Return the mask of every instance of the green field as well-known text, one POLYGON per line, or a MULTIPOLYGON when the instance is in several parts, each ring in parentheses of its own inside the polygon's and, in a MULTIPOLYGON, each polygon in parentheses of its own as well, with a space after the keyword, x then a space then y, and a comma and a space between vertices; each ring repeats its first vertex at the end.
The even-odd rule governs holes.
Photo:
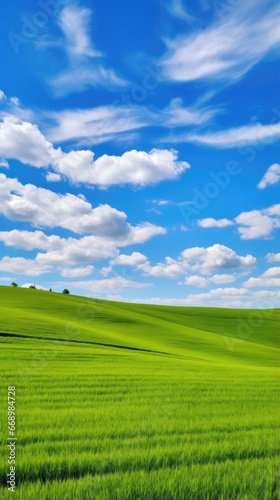
POLYGON ((111 302, 26 289, 0 287, 1 395, 1 499, 44 500, 208 500, 267 500, 279 498, 279 336, 280 309, 257 311, 225 309, 153 306, 111 302), (8 469, 7 386, 16 386, 16 493, 8 492, 6 483, 8 469))

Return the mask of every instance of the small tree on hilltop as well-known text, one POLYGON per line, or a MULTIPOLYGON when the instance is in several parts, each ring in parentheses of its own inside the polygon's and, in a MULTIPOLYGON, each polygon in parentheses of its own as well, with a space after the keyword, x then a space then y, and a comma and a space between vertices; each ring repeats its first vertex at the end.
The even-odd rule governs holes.
POLYGON ((35 283, 34 285, 30 285, 29 288, 32 289, 36 289, 35 283))
POLYGON ((11 286, 15 287, 18 287, 18 284, 16 282, 12 282, 11 285, 11 286))
POLYGON ((65 294, 70 294, 70 291, 68 289, 64 289, 62 293, 65 294))

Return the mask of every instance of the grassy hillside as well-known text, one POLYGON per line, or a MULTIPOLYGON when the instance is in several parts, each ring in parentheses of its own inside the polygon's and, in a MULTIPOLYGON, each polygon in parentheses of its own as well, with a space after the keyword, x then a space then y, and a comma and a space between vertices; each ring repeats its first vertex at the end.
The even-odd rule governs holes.
POLYGON ((6 287, 0 287, 0 316, 2 320, 2 333, 84 342, 99 343, 157 351, 216 361, 226 361, 259 364, 270 366, 278 361, 279 338, 277 328, 280 318, 280 309, 263 311, 205 308, 176 307, 121 303, 90 299, 35 290, 6 287))
MULTIPOLYGON (((58 500, 63 499, 110 500, 259 499, 278 499, 277 473, 279 444, 278 386, 279 348, 279 310, 259 311, 201 308, 162 307, 108 302, 47 292, 0 287, 1 429, 7 429, 6 387, 16 385, 16 421, 17 449, 16 470, 18 481, 14 498, 28 500, 58 500)), ((6 485, 7 463, 7 449, 4 441, 0 465, 2 485, 0 496, 4 499, 11 497, 6 485)))

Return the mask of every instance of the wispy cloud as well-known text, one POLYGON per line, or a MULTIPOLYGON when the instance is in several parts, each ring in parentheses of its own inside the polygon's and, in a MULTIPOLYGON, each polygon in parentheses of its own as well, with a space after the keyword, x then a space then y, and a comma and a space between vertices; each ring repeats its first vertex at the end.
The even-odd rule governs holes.
MULTIPOLYGON (((59 44, 59 48, 64 50, 68 59, 68 65, 63 71, 49 79, 49 83, 57 96, 62 96, 74 92, 80 92, 90 87, 106 86, 107 90, 128 84, 124 80, 117 75, 113 69, 107 68, 104 62, 104 55, 97 50, 93 45, 90 38, 91 10, 86 8, 79 8, 76 6, 68 6, 61 10, 58 23, 59 27, 63 34, 62 42, 59 44)), ((49 43, 44 43, 45 48, 49 43)))
POLYGON ((69 6, 62 9, 59 21, 59 25, 64 35, 65 39, 64 43, 65 43, 64 47, 70 58, 83 57, 98 57, 102 54, 94 48, 90 39, 90 31, 91 11, 86 8, 78 8, 74 6, 69 6))
POLYGON ((280 164, 275 163, 269 167, 265 174, 259 183, 257 187, 260 189, 264 189, 269 186, 272 185, 276 184, 280 182, 280 164))
POLYGON ((174 142, 187 142, 196 143, 213 147, 226 148, 232 148, 242 146, 242 145, 273 142, 277 141, 280 137, 280 123, 270 124, 265 125, 257 123, 252 125, 243 126, 226 130, 219 131, 208 133, 187 134, 176 137, 174 137, 174 142))
POLYGON ((188 22, 189 23, 193 22, 196 19, 188 12, 183 4, 182 0, 170 0, 167 4, 167 8, 168 10, 173 16, 188 22))
POLYGON ((191 125, 201 125, 210 121, 219 111, 217 108, 204 108, 200 106, 184 107, 183 100, 180 98, 174 98, 170 103, 168 107, 164 108, 161 113, 161 118, 164 126, 169 128, 178 127, 185 127, 191 125))
POLYGON ((79 145, 89 145, 102 143, 115 140, 121 141, 124 136, 127 140, 127 134, 135 133, 141 129, 151 127, 157 127, 163 129, 174 129, 182 127, 189 127, 193 125, 202 125, 210 122, 220 109, 214 108, 204 107, 197 105, 190 107, 184 106, 183 100, 179 98, 174 98, 167 107, 160 109, 153 108, 152 110, 143 105, 134 104, 128 105, 111 103, 111 105, 80 109, 68 109, 57 112, 39 113, 43 118, 42 125, 48 139, 54 142, 59 142, 74 141, 79 145))
POLYGON ((156 121, 156 116, 144 107, 136 106, 117 106, 113 104, 106 106, 100 106, 95 108, 75 109, 65 110, 58 112, 47 113, 45 117, 45 124, 46 134, 49 140, 56 142, 74 141, 80 145, 88 145, 97 144, 114 140, 121 137, 123 134, 138 130, 149 125, 149 123, 156 121))
POLYGON ((168 80, 185 82, 199 80, 206 80, 230 82, 238 80, 246 74, 253 66, 279 46, 280 42, 279 24, 280 20, 280 9, 278 5, 270 7, 271 1, 266 5, 257 0, 253 3, 249 2, 248 6, 240 4, 238 9, 234 9, 230 17, 212 23, 205 29, 191 33, 182 34, 173 39, 166 42, 168 50, 161 63, 164 78, 168 80))

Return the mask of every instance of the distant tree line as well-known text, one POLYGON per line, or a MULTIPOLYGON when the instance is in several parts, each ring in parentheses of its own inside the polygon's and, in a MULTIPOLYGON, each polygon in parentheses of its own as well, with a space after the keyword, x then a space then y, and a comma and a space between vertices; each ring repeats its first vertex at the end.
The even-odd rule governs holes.
MULTIPOLYGON (((70 292, 69 290, 65 288, 62 292, 62 293, 67 295, 71 293, 70 292)), ((36 285, 31 284, 29 287, 29 289, 37 289, 36 285)), ((18 284, 17 283, 13 281, 11 284, 11 286, 16 287, 18 287, 18 284)), ((52 292, 52 290, 50 287, 49 292, 52 292)))

